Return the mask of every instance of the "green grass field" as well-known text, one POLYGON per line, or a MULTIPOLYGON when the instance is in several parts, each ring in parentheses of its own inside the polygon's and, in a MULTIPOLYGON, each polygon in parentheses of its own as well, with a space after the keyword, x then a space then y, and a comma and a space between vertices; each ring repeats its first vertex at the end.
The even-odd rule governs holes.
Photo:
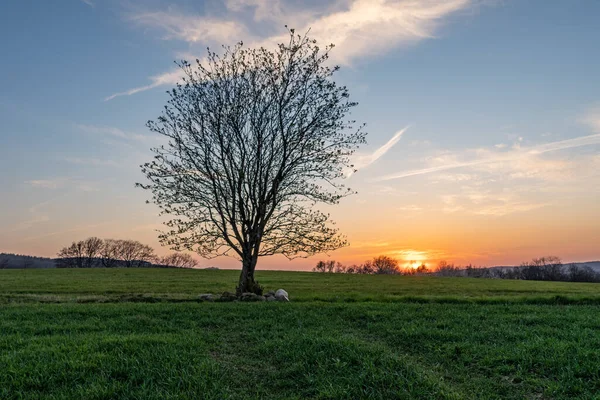
POLYGON ((238 272, 142 269, 91 270, 0 270, 0 399, 41 398, 109 399, 114 398, 145 399, 185 398, 194 399, 363 399, 548 399, 600 399, 600 285, 590 284, 535 282, 422 277, 360 276, 258 271, 257 279, 269 289, 285 288, 290 293, 291 303, 200 303, 197 294, 234 289, 238 272))

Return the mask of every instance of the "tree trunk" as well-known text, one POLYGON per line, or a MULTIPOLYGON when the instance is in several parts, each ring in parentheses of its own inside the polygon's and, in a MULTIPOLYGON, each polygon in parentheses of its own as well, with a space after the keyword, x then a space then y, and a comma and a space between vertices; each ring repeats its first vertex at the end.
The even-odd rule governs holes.
POLYGON ((250 256, 242 261, 242 269, 239 280, 239 284, 236 290, 236 294, 240 297, 242 293, 249 292, 257 294, 262 295, 262 289, 257 283, 254 279, 254 272, 256 267, 257 261, 257 257, 252 257, 250 256))

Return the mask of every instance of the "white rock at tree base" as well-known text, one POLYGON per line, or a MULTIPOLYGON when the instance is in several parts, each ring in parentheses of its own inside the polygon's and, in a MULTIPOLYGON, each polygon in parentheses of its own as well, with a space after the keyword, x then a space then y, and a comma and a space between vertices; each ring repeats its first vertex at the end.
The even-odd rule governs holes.
POLYGON ((284 290, 282 289, 278 289, 275 293, 275 298, 279 301, 289 301, 288 293, 284 290))

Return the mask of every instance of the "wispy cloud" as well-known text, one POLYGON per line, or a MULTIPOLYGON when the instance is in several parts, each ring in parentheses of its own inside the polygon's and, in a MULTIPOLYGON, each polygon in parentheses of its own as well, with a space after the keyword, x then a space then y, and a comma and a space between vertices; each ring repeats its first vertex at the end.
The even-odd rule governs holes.
MULTIPOLYGON (((257 32, 265 32, 265 21, 270 21, 273 28, 279 28, 283 21, 289 24, 294 20, 298 32, 311 31, 311 35, 323 44, 333 43, 337 46, 330 56, 333 62, 348 65, 361 58, 385 53, 393 49, 413 44, 425 39, 434 38, 440 26, 448 17, 477 3, 473 0, 340 0, 327 10, 305 10, 301 12, 286 6, 283 2, 275 0, 229 0, 224 3, 230 12, 228 20, 204 15, 191 15, 178 11, 137 13, 130 18, 140 25, 164 32, 163 39, 184 41, 192 46, 196 44, 230 44, 242 40, 250 46, 263 46, 271 48, 286 39, 285 35, 261 36, 257 32), (250 27, 236 15, 247 7, 255 8, 254 20, 260 22, 250 27)), ((131 95, 164 85, 174 85, 182 78, 181 71, 172 70, 149 78, 151 83, 110 95, 104 100, 111 100, 118 96, 131 95)))
POLYGON ((37 225, 50 221, 50 217, 47 215, 37 215, 35 216, 29 217, 29 219, 24 220, 9 228, 5 231, 0 234, 5 235, 12 233, 28 230, 37 225))
POLYGON ((158 231, 164 229, 164 225, 159 223, 154 223, 150 224, 144 224, 135 226, 130 229, 131 232, 146 232, 153 231, 151 232, 158 231))
POLYGON ((99 190, 95 183, 86 181, 68 178, 64 178, 59 178, 48 179, 30 180, 23 182, 32 187, 36 188, 52 190, 63 189, 75 189, 84 192, 90 192, 99 190))
POLYGON ((106 126, 97 126, 81 124, 75 124, 76 128, 84 133, 99 136, 106 136, 132 141, 136 141, 145 142, 150 141, 157 138, 153 136, 146 135, 130 132, 125 131, 118 128, 106 126))
POLYGON ((102 166, 106 166, 117 167, 121 165, 113 160, 105 160, 94 158, 67 157, 62 160, 69 163, 79 165, 102 166))
POLYGON ((235 12, 247 12, 249 8, 254 9, 254 20, 258 21, 271 20, 279 20, 286 14, 284 10, 284 4, 279 0, 226 0, 225 4, 228 9, 235 12))
POLYGON ((36 203, 30 206, 27 210, 28 214, 22 218, 22 220, 16 224, 0 233, 0 235, 6 235, 12 233, 30 229, 40 224, 51 221, 47 208, 58 200, 63 199, 67 195, 61 195, 41 202, 36 203))
MULTIPOLYGON (((383 145, 370 154, 356 154, 353 161, 354 169, 359 170, 366 168, 374 163, 388 152, 400 139, 403 134, 407 131, 409 127, 406 127, 401 130, 395 133, 393 137, 390 139, 383 145)), ((354 170, 350 170, 345 176, 350 177, 354 172, 354 170)))
POLYGON ((550 202, 539 202, 522 199, 514 193, 500 193, 489 190, 478 190, 471 188, 461 188, 461 193, 452 195, 443 195, 441 198, 443 204, 442 211, 445 213, 452 213, 461 212, 475 215, 500 217, 514 213, 535 210, 550 205, 550 202))
POLYGON ((108 101, 120 96, 131 95, 165 85, 173 86, 181 80, 184 76, 183 71, 178 68, 173 69, 173 70, 150 77, 151 82, 150 84, 134 88, 121 92, 116 93, 109 96, 103 100, 108 101))
POLYGON ((138 14, 131 17, 130 20, 140 25, 160 30, 166 32, 162 39, 169 40, 175 39, 191 43, 210 43, 214 42, 227 43, 238 41, 248 36, 245 26, 232 20, 225 20, 214 18, 187 14, 176 12, 148 12, 138 14))
POLYGON ((25 241, 30 241, 34 240, 63 234, 88 230, 96 228, 113 224, 119 221, 110 221, 106 222, 93 224, 83 225, 73 228, 65 230, 51 232, 39 235, 28 237, 22 240, 25 241))
POLYGON ((57 189, 63 187, 67 181, 66 179, 62 178, 58 178, 54 179, 47 179, 29 180, 24 182, 31 186, 36 188, 51 189, 57 189))
POLYGON ((95 3, 91 0, 81 0, 81 2, 93 8, 95 8, 95 3))
POLYGON ((593 131, 600 132, 600 105, 590 108, 584 115, 584 116, 579 119, 579 123, 580 122, 590 127, 593 131))
POLYGON ((538 156, 545 153, 579 147, 600 144, 600 133, 586 136, 543 144, 529 147, 519 147, 511 149, 507 151, 497 151, 486 149, 477 149, 473 152, 480 158, 470 161, 461 161, 454 157, 450 157, 449 162, 425 168, 403 171, 387 175, 375 180, 378 181, 386 181, 399 179, 449 170, 470 167, 480 166, 490 164, 506 163, 513 166, 519 166, 515 162, 526 163, 534 157, 538 156))

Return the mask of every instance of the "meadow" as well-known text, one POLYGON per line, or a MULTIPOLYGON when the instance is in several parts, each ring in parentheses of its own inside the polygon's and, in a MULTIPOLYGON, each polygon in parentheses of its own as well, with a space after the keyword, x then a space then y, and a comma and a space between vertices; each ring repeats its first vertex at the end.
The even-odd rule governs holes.
POLYGON ((133 399, 361 399, 543 399, 598 398, 600 387, 600 285, 593 284, 426 277, 370 276, 258 271, 256 279, 268 289, 284 288, 290 293, 291 303, 222 303, 200 302, 197 294, 234 289, 238 271, 152 269, 0 270, 0 399, 40 398, 133 399))

